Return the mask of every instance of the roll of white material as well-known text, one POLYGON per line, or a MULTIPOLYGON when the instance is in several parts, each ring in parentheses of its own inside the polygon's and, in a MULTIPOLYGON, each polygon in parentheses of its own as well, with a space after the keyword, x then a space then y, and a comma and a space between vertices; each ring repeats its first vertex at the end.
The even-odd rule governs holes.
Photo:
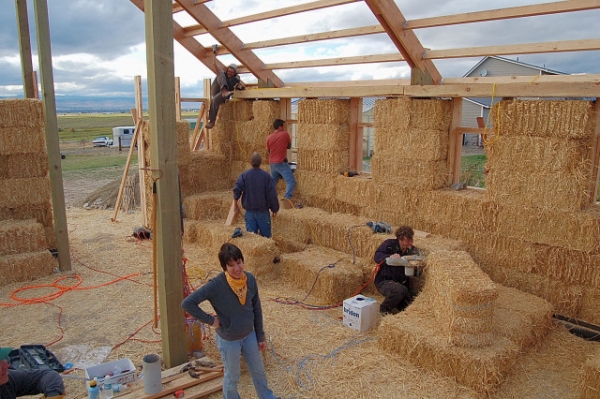
POLYGON ((162 391, 161 376, 161 358, 156 354, 150 354, 143 357, 144 391, 147 395, 153 395, 158 393, 162 391))

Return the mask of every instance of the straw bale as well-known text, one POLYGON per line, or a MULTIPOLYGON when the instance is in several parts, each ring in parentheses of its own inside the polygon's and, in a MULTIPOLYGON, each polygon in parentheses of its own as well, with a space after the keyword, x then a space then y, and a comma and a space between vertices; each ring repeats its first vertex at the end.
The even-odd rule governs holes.
MULTIPOLYGON (((321 173, 327 175, 337 175, 347 170, 349 155, 347 150, 323 150, 298 148, 297 158, 298 170, 303 170, 321 173)), ((330 179, 330 176, 326 177, 330 179)))
POLYGON ((258 120, 264 121, 264 123, 268 123, 272 130, 272 124, 276 118, 280 118, 281 109, 281 105, 279 101, 273 100, 268 100, 257 100, 252 102, 252 109, 253 117, 258 120))
POLYGON ((448 329, 449 339, 455 346, 478 347, 488 346, 492 341, 493 316, 495 304, 498 294, 496 286, 474 261, 469 254, 463 251, 437 251, 427 257, 426 277, 427 282, 422 295, 427 295, 431 300, 434 316, 441 326, 448 329))
POLYGON ((45 150, 44 152, 28 153, 22 154, 24 153, 2 155, 3 160, 0 164, 0 179, 15 179, 35 177, 45 177, 48 173, 48 160, 45 150))
POLYGON ((543 299, 516 289, 497 284, 498 294, 498 298, 495 303, 494 316, 495 321, 494 326, 494 330, 500 335, 508 338, 520 348, 538 347, 543 341, 553 324, 553 306, 547 301, 543 299))
POLYGON ((579 399, 597 399, 600 395, 600 350, 595 350, 583 364, 581 371, 580 385, 579 390, 580 394, 579 399))
POLYGON ((521 207, 499 206, 497 233, 501 235, 523 241, 563 247, 586 252, 597 252, 600 248, 600 225, 598 221, 600 217, 600 210, 596 208, 575 212, 537 208, 525 206, 521 207))
POLYGON ((588 322, 596 325, 600 325, 600 289, 596 287, 583 286, 582 288, 583 292, 581 302, 581 308, 576 318, 580 320, 584 320, 588 322))
POLYGON ((375 199, 377 191, 373 182, 370 177, 357 176, 350 178, 339 175, 334 180, 334 192, 333 211, 336 212, 353 214, 358 216, 362 216, 363 208, 371 206, 375 199))
POLYGON ((208 134, 208 139, 210 151, 223 156, 228 159, 232 159, 232 153, 234 146, 238 146, 235 134, 236 134, 236 130, 237 122, 233 121, 225 121, 218 118, 213 130, 211 128, 208 134))
POLYGON ((591 165, 591 140, 568 139, 553 137, 519 136, 501 136, 490 145, 486 145, 487 161, 487 166, 490 170, 494 170, 504 173, 518 172, 535 174, 541 171, 548 173, 570 173, 576 176, 591 165))
POLYGON ((233 196, 232 191, 212 191, 184 197, 184 209, 188 218, 199 220, 216 220, 220 219, 224 220, 228 217, 229 210, 233 200, 233 196))
POLYGON ((334 196, 335 188, 334 180, 328 174, 305 170, 296 170, 294 173, 297 185, 296 186, 295 196, 297 192, 301 197, 305 206, 317 207, 327 211, 331 210, 334 196))
POLYGON ((433 130, 444 131, 448 131, 450 125, 452 112, 451 109, 451 101, 444 99, 429 99, 411 98, 410 123, 410 128, 422 131, 433 130))
POLYGON ((379 342, 383 350, 398 354, 401 358, 408 359, 417 366, 440 375, 453 378, 459 383, 483 395, 489 395, 505 379, 505 375, 515 363, 519 352, 517 346, 506 338, 499 336, 487 347, 479 348, 470 348, 454 346, 449 343, 446 335, 440 332, 438 323, 432 313, 427 309, 413 304, 404 311, 394 316, 384 317, 378 329, 379 342))
POLYGON ((44 131, 42 125, 41 129, 36 130, 30 129, 27 130, 22 127, 12 127, 0 128, 0 155, 4 156, 16 154, 46 153, 46 145, 44 131))
POLYGON ((491 136, 490 140, 494 140, 494 136, 498 134, 498 123, 500 136, 528 136, 551 137, 574 139, 590 139, 594 133, 595 126, 594 110, 590 101, 582 100, 515 100, 504 100, 494 105, 492 111, 493 131, 489 132, 491 136))
POLYGON ((491 169, 486 178, 487 198, 500 204, 527 206, 568 211, 577 211, 582 209, 587 205, 588 199, 587 191, 589 182, 587 177, 589 168, 581 168, 579 174, 572 174, 567 171, 551 173, 542 172, 538 173, 531 173, 517 170, 513 170, 510 174, 491 169))
POLYGON ((17 254, 0 256, 0 285, 4 285, 12 283, 31 280, 51 274, 58 266, 58 262, 47 249, 42 251, 28 252, 17 254))
POLYGON ((345 151, 349 151, 349 140, 350 132, 348 124, 338 125, 332 125, 312 123, 304 123, 298 125, 297 144, 302 150, 315 150, 336 151, 340 150, 345 151))
POLYGON ((538 245, 536 256, 536 272, 555 280, 565 281, 564 282, 600 288, 600 255, 571 249, 562 247, 557 247, 546 245, 538 245))
POLYGON ((46 248, 46 240, 44 226, 32 219, 26 220, 0 220, 0 256, 4 255, 28 252, 35 252, 46 248))
POLYGON ((48 201, 51 195, 50 188, 50 182, 49 177, 32 177, 34 178, 11 179, 0 179, 0 206, 5 207, 14 207, 25 204, 31 205, 42 204, 48 201))
POLYGON ((393 98, 378 100, 375 103, 373 112, 374 120, 374 125, 376 132, 380 129, 386 129, 398 132, 406 132, 409 128, 411 117, 411 99, 404 97, 397 98, 393 98))
MULTIPOLYGON (((37 99, 4 99, 0 101, 0 129, 11 128, 16 127, 26 131, 44 131, 44 119, 43 106, 41 101, 37 99)), ((0 148, 6 149, 4 143, 0 141, 0 148)), ((0 134, 1 138, 5 134, 0 134)))
POLYGON ((37 204, 29 204, 23 203, 16 206, 0 206, 0 220, 16 219, 15 220, 33 219, 45 226, 53 226, 53 215, 49 197, 45 202, 37 204))
POLYGON ((181 122, 176 122, 177 143, 178 149, 178 161, 179 165, 185 165, 190 162, 191 157, 190 140, 190 124, 186 120, 181 122))
POLYGON ((491 266, 483 264, 480 266, 495 282, 512 287, 513 287, 545 299, 553 305, 557 313, 570 317, 576 317, 582 306, 582 298, 583 294, 582 287, 560 281, 554 280, 538 274, 526 273, 500 266, 491 266))
POLYGON ((242 236, 231 239, 235 226, 226 226, 221 222, 204 221, 195 224, 197 241, 201 248, 213 253, 216 255, 223 243, 230 242, 239 247, 244 255, 246 269, 254 274, 258 277, 265 277, 272 273, 274 269, 274 265, 273 261, 281 255, 276 244, 272 239, 266 238, 256 234, 246 232, 244 227, 242 236))
POLYGON ((272 128, 271 127, 272 122, 260 119, 255 119, 249 121, 241 122, 236 124, 236 129, 233 135, 234 141, 232 145, 232 154, 231 159, 248 162, 254 152, 259 152, 265 164, 268 164, 268 154, 265 147, 266 140, 272 128))
POLYGON ((180 168, 180 179, 183 197, 206 191, 223 190, 232 188, 229 171, 229 162, 223 155, 210 151, 201 151, 192 154, 190 161, 188 165, 180 168))
POLYGON ((459 190, 442 189, 431 191, 421 191, 419 195, 420 199, 418 207, 419 211, 423 216, 425 220, 440 224, 449 224, 454 228, 458 227, 466 229, 470 231, 487 232, 491 232, 495 230, 497 224, 498 210, 498 206, 493 202, 486 200, 485 195, 482 191, 476 190, 459 190))
POLYGON ((446 160, 448 152, 448 132, 440 130, 428 130, 412 129, 405 131, 401 131, 392 128, 388 129, 377 129, 375 132, 375 140, 374 153, 384 158, 411 160, 431 161, 446 160))
POLYGON ((446 161, 432 161, 410 160, 399 158, 392 158, 380 156, 379 154, 375 153, 371 161, 371 167, 373 179, 377 184, 386 184, 390 186, 395 186, 403 188, 425 190, 432 190, 444 188, 447 184, 449 173, 446 161))
POLYGON ((305 251, 281 255, 281 261, 277 266, 278 271, 285 280, 292 283, 296 287, 306 290, 310 294, 305 301, 312 304, 323 305, 335 304, 358 293, 363 281, 363 272, 361 267, 352 264, 347 254, 311 245, 305 251))
MULTIPOLYGON (((367 202, 368 205, 374 204, 377 209, 386 210, 394 210, 401 213, 408 214, 417 214, 422 212, 423 202, 425 191, 419 190, 412 190, 392 185, 387 185, 383 186, 374 180, 373 179, 374 192, 375 190, 374 197, 367 202)), ((396 222, 387 222, 391 224, 396 224, 396 222)), ((406 223, 400 222, 399 224, 404 224, 406 223)))
POLYGON ((296 248, 302 250, 313 241, 311 226, 309 222, 304 216, 306 210, 311 208, 304 207, 303 209, 280 209, 277 215, 272 221, 272 231, 274 239, 283 252, 296 252, 296 248))
POLYGON ((253 112, 253 101, 246 100, 240 99, 232 99, 227 101, 219 107, 218 118, 221 122, 228 121, 246 121, 250 120, 254 117, 253 112))
POLYGON ((301 129, 303 123, 334 125, 347 125, 350 115, 350 99, 305 99, 298 102, 298 117, 299 129, 301 129))
POLYGON ((535 244, 528 242, 519 242, 518 246, 515 246, 515 240, 511 238, 492 233, 469 232, 468 230, 463 239, 469 251, 476 262, 492 267, 497 265, 527 273, 539 273, 537 265, 540 248, 540 244, 535 244))

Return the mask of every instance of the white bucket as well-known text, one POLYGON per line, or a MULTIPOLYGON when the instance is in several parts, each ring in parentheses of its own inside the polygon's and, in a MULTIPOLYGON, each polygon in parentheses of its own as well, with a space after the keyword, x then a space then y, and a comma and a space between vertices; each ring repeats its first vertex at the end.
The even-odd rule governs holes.
POLYGON ((143 357, 144 391, 147 395, 154 395, 162 391, 161 376, 161 358, 156 354, 150 354, 143 357))
POLYGON ((415 272, 415 267, 413 267, 405 266, 405 275, 408 276, 414 276, 415 272))

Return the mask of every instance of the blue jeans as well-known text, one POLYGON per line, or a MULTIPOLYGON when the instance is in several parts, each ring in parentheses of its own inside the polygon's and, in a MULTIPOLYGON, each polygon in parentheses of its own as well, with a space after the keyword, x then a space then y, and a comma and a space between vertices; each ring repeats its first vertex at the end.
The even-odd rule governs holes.
POLYGON ((286 183, 286 189, 284 197, 286 199, 291 199, 292 197, 296 182, 292 171, 290 167, 287 163, 283 162, 282 163, 270 164, 271 176, 276 184, 279 178, 283 178, 286 183))
POLYGON ((258 343, 255 331, 253 331, 248 336, 240 340, 234 341, 228 341, 217 335, 217 345, 223 361, 224 367, 223 394, 224 399, 240 399, 238 388, 238 384, 240 376, 240 355, 243 355, 246 364, 251 374, 252 380, 259 399, 277 399, 271 389, 269 389, 261 353, 258 347, 258 343))
POLYGON ((269 238, 271 237, 271 224, 270 215, 269 211, 254 211, 246 210, 245 214, 246 230, 253 233, 269 238))

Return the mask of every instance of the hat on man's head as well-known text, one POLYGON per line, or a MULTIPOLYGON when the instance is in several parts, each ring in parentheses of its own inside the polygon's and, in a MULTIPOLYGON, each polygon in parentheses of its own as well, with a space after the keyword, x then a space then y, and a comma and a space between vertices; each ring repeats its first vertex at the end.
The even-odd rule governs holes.
POLYGON ((227 67, 230 68, 232 68, 235 72, 236 73, 237 73, 238 67, 236 64, 231 64, 227 67))
POLYGON ((8 359, 9 355, 9 354, 12 350, 12 348, 8 347, 0 347, 0 361, 5 360, 3 359, 8 359))

